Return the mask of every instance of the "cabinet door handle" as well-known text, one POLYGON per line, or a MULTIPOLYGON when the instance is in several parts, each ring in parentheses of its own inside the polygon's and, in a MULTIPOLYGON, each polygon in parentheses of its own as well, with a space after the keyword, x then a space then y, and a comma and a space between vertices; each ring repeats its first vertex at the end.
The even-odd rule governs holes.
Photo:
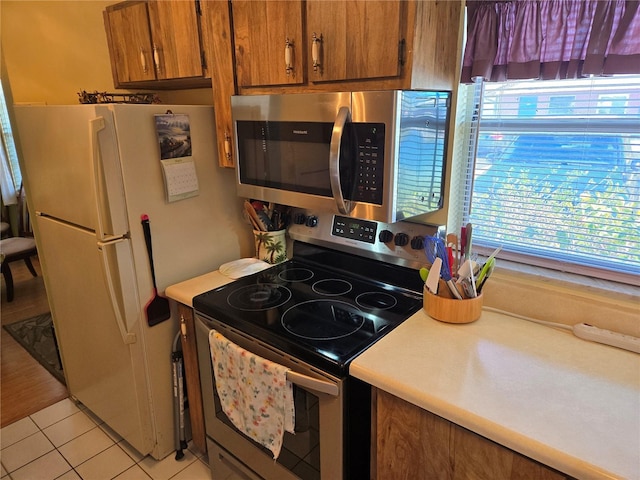
POLYGON ((148 73, 148 67, 144 50, 141 46, 140 48, 140 62, 142 69, 143 73, 148 73))
POLYGON ((161 73, 162 69, 160 61, 158 49, 156 44, 154 44, 153 47, 153 57, 157 73, 161 73))
POLYGON ((292 63, 293 57, 293 43, 287 38, 285 42, 285 70, 288 77, 293 71, 293 67, 292 63))
POLYGON ((320 68, 320 63, 319 59, 320 53, 320 46, 322 39, 322 33, 318 37, 315 32, 312 35, 312 63, 314 72, 318 72, 320 68))
POLYGON ((180 316, 180 329, 182 337, 185 340, 187 340, 187 327, 186 320, 182 314, 180 316))
POLYGON ((231 159, 231 138, 229 134, 228 130, 225 130, 224 148, 225 156, 226 154, 226 158, 229 162, 231 159))

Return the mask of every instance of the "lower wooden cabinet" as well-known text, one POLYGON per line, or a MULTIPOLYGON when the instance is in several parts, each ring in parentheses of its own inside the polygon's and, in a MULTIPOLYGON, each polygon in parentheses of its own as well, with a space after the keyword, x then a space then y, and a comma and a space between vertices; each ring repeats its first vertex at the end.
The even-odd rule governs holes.
POLYGON ((189 402, 189 417, 191 425, 192 441, 196 448, 202 452, 208 451, 206 445, 204 416, 199 374, 195 333, 195 323, 193 309, 189 306, 178 302, 178 313, 180 320, 181 334, 181 342, 184 363, 185 379, 189 402))
POLYGON ((572 478, 433 414, 386 392, 374 388, 372 420, 374 432, 372 450, 372 479, 443 480, 563 480, 572 478))

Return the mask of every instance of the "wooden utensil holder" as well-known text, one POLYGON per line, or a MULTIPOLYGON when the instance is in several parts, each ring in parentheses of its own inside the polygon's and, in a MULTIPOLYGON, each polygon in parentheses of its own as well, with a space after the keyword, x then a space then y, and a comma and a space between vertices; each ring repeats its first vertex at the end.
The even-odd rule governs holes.
POLYGON ((425 286, 423 296, 423 307, 428 315, 437 320, 449 323, 470 323, 477 320, 480 316, 482 312, 483 298, 481 293, 477 298, 461 299, 446 298, 438 295, 433 295, 425 286))

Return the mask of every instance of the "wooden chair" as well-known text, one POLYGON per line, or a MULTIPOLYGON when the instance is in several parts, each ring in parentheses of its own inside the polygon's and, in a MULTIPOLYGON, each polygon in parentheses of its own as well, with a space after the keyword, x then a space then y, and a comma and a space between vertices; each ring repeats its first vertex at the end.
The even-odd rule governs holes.
POLYGON ((14 261, 23 260, 32 275, 36 277, 37 273, 31 262, 31 257, 37 255, 35 240, 29 237, 12 237, 0 240, 0 250, 1 264, 0 269, 5 281, 8 302, 12 301, 14 297, 14 293, 13 278, 9 264, 14 261))
POLYGON ((13 278, 9 264, 14 261, 23 260, 32 275, 38 277, 30 258, 37 255, 36 243, 33 237, 29 236, 30 228, 28 209, 25 200, 26 198, 23 185, 21 185, 17 198, 18 202, 18 214, 19 218, 18 231, 18 236, 12 236, 0 239, 0 270, 5 280, 7 296, 7 302, 11 302, 14 297, 14 291, 13 278))

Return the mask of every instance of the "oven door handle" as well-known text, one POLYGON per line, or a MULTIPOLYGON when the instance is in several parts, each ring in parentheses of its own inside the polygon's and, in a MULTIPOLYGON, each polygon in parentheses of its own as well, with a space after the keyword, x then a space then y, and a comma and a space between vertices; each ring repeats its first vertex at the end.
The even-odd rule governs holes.
POLYGON ((289 370, 286 375, 288 380, 292 383, 297 385, 307 390, 311 390, 337 397, 339 394, 339 389, 338 385, 327 381, 321 380, 311 377, 289 370))

